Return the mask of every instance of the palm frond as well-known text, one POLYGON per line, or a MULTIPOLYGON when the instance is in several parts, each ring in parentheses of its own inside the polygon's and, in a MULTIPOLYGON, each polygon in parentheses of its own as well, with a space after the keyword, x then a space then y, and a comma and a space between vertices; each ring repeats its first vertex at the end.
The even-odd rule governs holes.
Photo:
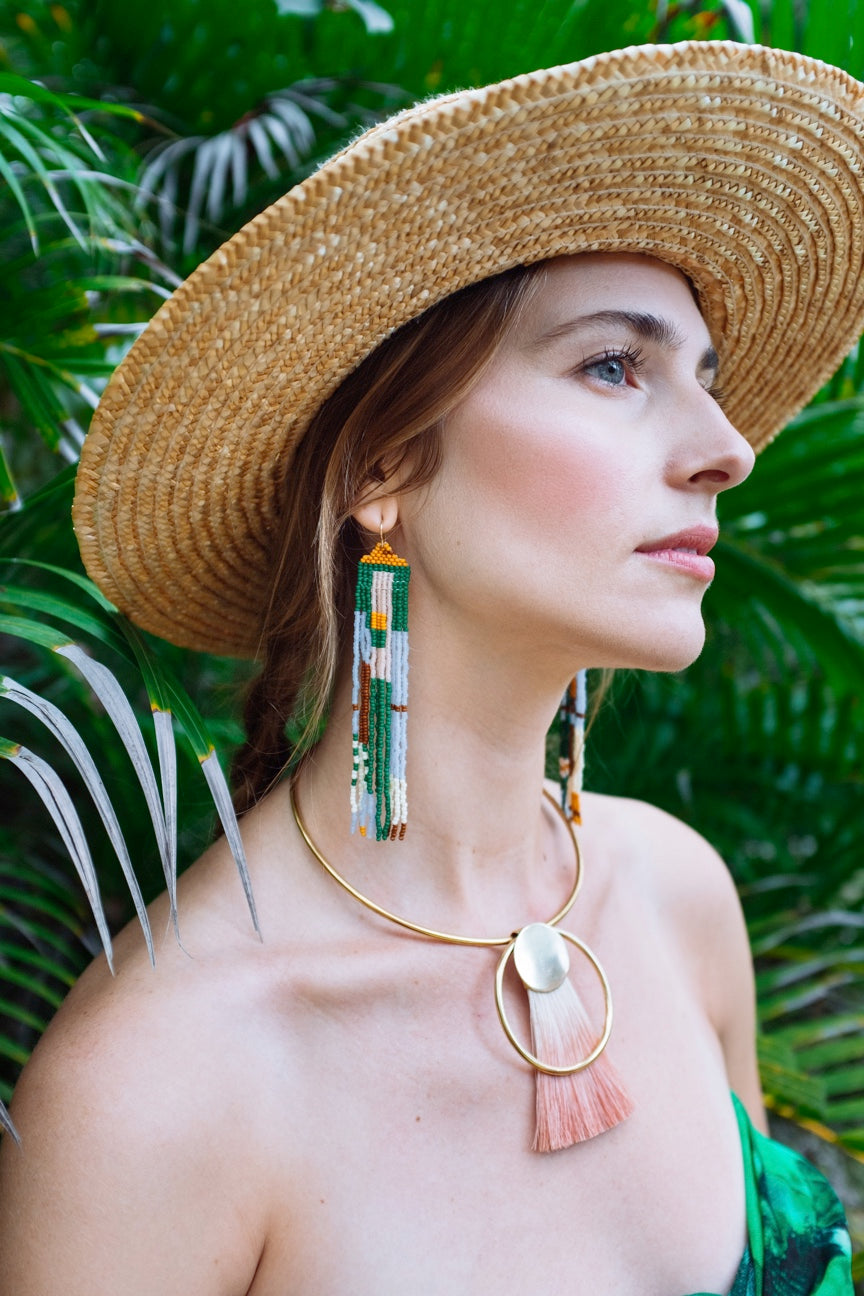
POLYGON ((156 963, 152 935, 141 891, 118 819, 95 763, 81 735, 60 709, 7 676, 0 679, 0 697, 18 704, 37 717, 60 742, 71 757, 93 799, 124 873, 145 938, 151 963, 156 963))
POLYGON ((29 858, 26 870, 21 869, 20 850, 29 843, 18 841, 14 852, 7 840, 0 855, 0 980, 6 992, 0 1005, 0 1126, 17 1138, 17 1133, 3 1104, 11 1096, 11 1080, 28 1058, 31 1048, 94 951, 84 926, 81 896, 59 869, 50 868, 43 860, 29 858))
POLYGON ((18 567, 33 567, 59 578, 87 596, 94 608, 81 608, 79 600, 24 587, 0 586, 0 604, 36 611, 57 622, 83 630, 136 665, 147 692, 153 721, 162 786, 160 793, 140 726, 120 683, 109 669, 53 625, 34 621, 20 612, 0 614, 0 631, 48 649, 74 665, 102 703, 131 759, 147 805, 163 865, 175 926, 177 850, 176 811, 177 787, 173 716, 179 720, 182 732, 200 766, 240 874, 255 929, 259 930, 246 859, 225 778, 206 724, 188 694, 149 647, 143 635, 109 603, 94 584, 83 575, 51 565, 4 560, 18 567))
POLYGON ((82 825, 71 798, 63 783, 50 764, 26 748, 0 736, 0 757, 7 760, 21 771, 32 785, 48 811, 72 860, 94 917, 109 965, 113 967, 112 945, 90 850, 82 825))
POLYGON ((138 159, 127 143, 102 128, 104 118, 141 122, 143 115, 131 108, 56 94, 38 83, 9 73, 0 73, 0 179, 7 182, 0 190, 0 290, 7 307, 0 335, 0 386, 4 391, 5 468, 0 489, 14 505, 18 495, 11 470, 16 442, 23 462, 33 461, 32 434, 37 431, 50 451, 74 462, 91 412, 124 348, 141 329, 166 294, 165 280, 175 287, 177 280, 140 239, 141 219, 132 210, 138 159), (84 110, 100 125, 98 133, 83 123, 84 110), (145 305, 132 315, 128 304, 134 300, 145 305), (143 273, 128 274, 130 265, 143 273))
POLYGON ((318 79, 269 93, 257 107, 249 111, 229 128, 211 136, 193 135, 177 138, 154 148, 140 178, 139 207, 152 200, 157 207, 164 242, 170 245, 178 212, 178 193, 186 193, 182 241, 183 254, 190 255, 200 239, 202 218, 217 226, 224 224, 229 213, 243 208, 249 198, 249 161, 253 159, 270 181, 290 175, 314 149, 316 141, 315 118, 332 125, 346 125, 346 119, 328 107, 325 96, 335 83, 318 79))
POLYGON ((73 110, 73 106, 98 107, 102 113, 141 119, 141 114, 120 105, 95 104, 54 93, 22 76, 0 72, 0 172, 6 178, 26 225, 34 253, 39 251, 39 236, 31 205, 24 190, 35 181, 76 242, 83 248, 91 236, 110 232, 126 224, 127 210, 112 194, 112 188, 123 181, 112 173, 91 170, 91 161, 105 162, 105 153, 73 110), (88 218, 83 226, 70 211, 70 206, 59 187, 63 181, 88 218), (58 115, 68 128, 61 137, 51 128, 58 115), (53 110, 50 117, 39 116, 37 105, 53 110))

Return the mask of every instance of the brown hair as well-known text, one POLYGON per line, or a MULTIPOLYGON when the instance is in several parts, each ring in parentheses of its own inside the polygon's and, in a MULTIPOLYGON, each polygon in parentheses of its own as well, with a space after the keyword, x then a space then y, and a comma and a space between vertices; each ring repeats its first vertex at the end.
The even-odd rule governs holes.
POLYGON ((535 267, 520 266, 456 292, 398 330, 361 363, 320 408, 299 445, 283 490, 281 532, 275 537, 270 595, 262 632, 263 667, 248 691, 244 715, 247 737, 232 770, 237 811, 247 810, 289 766, 299 765, 319 738, 338 665, 344 626, 351 620, 353 572, 364 546, 350 514, 370 482, 400 475, 400 490, 417 489, 433 477, 440 459, 440 438, 444 419, 481 376, 538 280, 535 267))

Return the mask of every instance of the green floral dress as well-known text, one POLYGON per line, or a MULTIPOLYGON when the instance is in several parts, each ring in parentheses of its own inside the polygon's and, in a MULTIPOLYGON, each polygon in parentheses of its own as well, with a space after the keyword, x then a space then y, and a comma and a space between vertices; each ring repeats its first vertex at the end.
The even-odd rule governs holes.
MULTIPOLYGON (((729 1296, 853 1296, 850 1260, 851 1246, 843 1209, 832 1188, 818 1171, 798 1153, 760 1134, 751 1124, 741 1102, 733 1095, 744 1159, 748 1245, 729 1296)), ((693 1296, 712 1296, 707 1292, 693 1296)))

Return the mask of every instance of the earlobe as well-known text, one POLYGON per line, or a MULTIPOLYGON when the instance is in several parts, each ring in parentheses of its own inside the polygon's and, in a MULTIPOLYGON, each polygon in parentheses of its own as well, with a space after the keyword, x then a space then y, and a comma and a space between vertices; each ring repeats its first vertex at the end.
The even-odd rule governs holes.
POLYGON ((352 510, 352 517, 360 528, 371 533, 388 535, 396 527, 398 520, 398 502, 394 495, 382 495, 369 499, 365 499, 352 510))

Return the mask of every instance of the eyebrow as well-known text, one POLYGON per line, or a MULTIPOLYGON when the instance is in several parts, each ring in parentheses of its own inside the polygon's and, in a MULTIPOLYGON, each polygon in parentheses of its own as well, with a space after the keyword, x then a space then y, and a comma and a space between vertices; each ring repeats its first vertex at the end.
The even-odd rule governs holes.
MULTIPOLYGON (((624 327, 641 339, 670 350, 681 348, 685 340, 684 335, 671 321, 648 313, 619 310, 604 310, 569 320, 555 326, 536 339, 533 345, 539 348, 545 347, 561 338, 597 325, 603 326, 624 327)), ((718 371, 719 359, 716 349, 710 345, 702 355, 697 366, 697 371, 718 371)))

